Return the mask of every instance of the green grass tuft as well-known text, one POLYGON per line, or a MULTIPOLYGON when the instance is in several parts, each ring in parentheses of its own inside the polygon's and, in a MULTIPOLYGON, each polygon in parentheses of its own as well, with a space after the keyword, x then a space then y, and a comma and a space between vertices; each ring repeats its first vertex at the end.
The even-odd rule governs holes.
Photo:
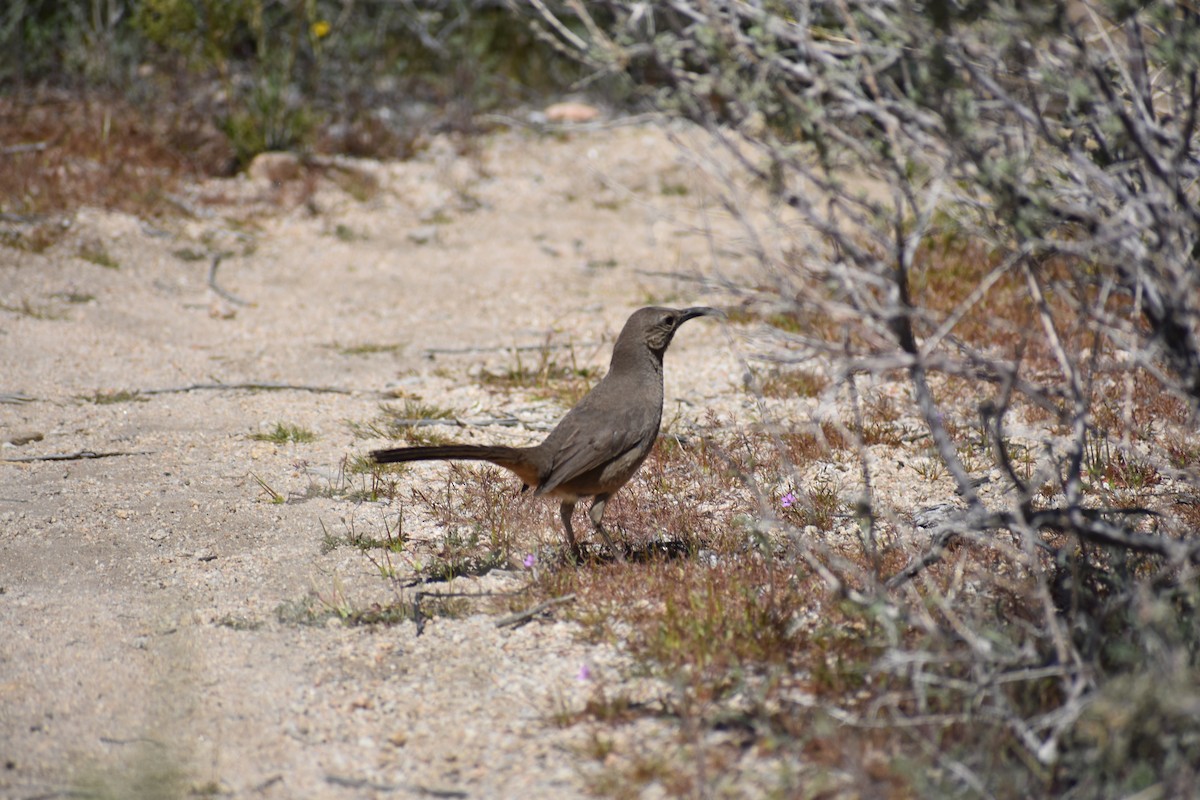
POLYGON ((109 269, 116 270, 120 269, 120 263, 114 258, 101 245, 88 245, 80 248, 79 257, 84 260, 102 267, 109 269))
POLYGON ((109 392, 98 391, 89 396, 81 396, 80 399, 99 405, 104 405, 128 402, 147 402, 149 398, 142 396, 137 390, 118 390, 109 392))
POLYGON ((293 443, 308 443, 314 441, 318 437, 312 432, 299 426, 288 423, 277 422, 274 428, 270 431, 251 434, 248 438, 258 441, 266 441, 278 444, 293 443))

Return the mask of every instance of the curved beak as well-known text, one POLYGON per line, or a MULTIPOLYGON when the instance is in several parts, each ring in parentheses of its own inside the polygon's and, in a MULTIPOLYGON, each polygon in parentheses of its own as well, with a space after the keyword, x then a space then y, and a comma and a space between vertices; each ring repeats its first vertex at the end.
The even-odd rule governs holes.
POLYGON ((726 314, 719 309, 711 307, 692 307, 682 310, 677 322, 676 327, 691 319, 702 316, 711 316, 725 318, 726 314))

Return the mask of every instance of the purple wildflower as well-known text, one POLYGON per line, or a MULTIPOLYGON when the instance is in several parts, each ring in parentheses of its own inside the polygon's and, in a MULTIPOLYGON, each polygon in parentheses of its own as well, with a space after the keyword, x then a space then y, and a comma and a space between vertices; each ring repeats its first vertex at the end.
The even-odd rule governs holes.
POLYGON ((782 496, 780 503, 783 508, 789 508, 796 503, 797 499, 796 495, 790 491, 782 496))

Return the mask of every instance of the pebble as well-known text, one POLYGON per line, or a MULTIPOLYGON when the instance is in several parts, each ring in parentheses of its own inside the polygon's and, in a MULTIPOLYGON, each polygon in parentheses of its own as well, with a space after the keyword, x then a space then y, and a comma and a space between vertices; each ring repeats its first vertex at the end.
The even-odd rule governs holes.
POLYGON ((408 239, 414 243, 419 244, 425 244, 438 240, 438 227, 431 225, 427 225, 414 229, 408 233, 408 239))

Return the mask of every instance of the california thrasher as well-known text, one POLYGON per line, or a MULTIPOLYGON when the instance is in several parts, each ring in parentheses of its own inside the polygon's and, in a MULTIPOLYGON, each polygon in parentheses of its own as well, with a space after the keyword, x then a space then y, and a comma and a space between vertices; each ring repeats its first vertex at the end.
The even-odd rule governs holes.
POLYGON ((370 455, 377 464, 427 460, 483 460, 514 472, 527 488, 534 487, 535 494, 561 498, 560 514, 572 556, 580 554, 571 520, 578 499, 588 496, 594 497, 588 517, 610 550, 617 552, 601 522, 608 499, 628 481, 650 453, 659 431, 663 406, 663 356, 680 325, 694 317, 724 314, 708 306, 683 309, 648 307, 634 312, 625 324, 614 346, 610 367, 604 378, 572 408, 541 444, 529 447, 466 444, 375 450, 370 455))

